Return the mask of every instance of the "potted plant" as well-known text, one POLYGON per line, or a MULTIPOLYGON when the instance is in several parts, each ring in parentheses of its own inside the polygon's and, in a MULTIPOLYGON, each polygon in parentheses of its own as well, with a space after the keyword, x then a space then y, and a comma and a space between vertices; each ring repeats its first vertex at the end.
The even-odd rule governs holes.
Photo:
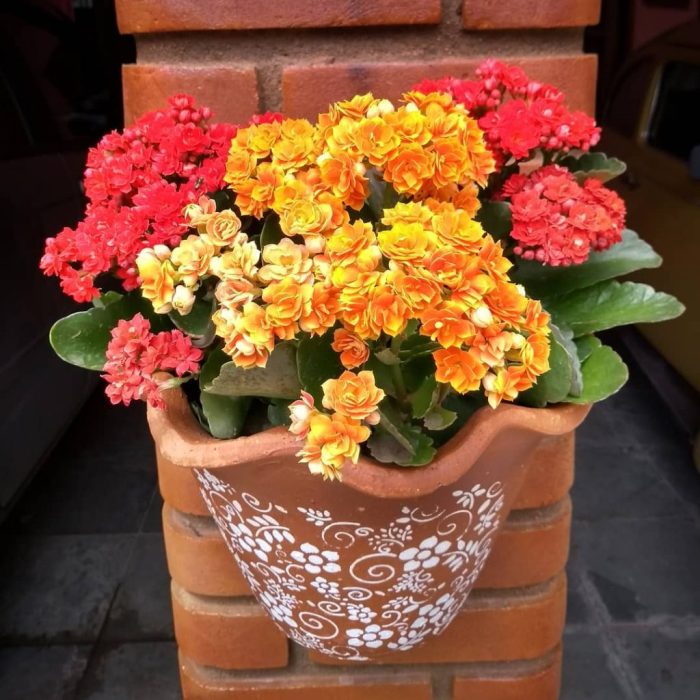
POLYGON ((109 134, 89 156, 85 183, 89 203, 84 221, 48 240, 41 266, 75 299, 94 306, 57 321, 50 340, 62 359, 103 373, 112 403, 148 400, 151 429, 161 455, 195 474, 208 507, 256 597, 292 639, 312 649, 354 661, 413 647, 446 627, 464 602, 489 554, 494 536, 519 490, 525 458, 546 435, 566 434, 583 420, 590 404, 617 392, 628 376, 624 362, 594 334, 620 324, 664 320, 683 312, 677 299, 617 276, 662 262, 649 246, 624 227, 625 204, 604 182, 623 171, 623 163, 591 151, 600 133, 591 117, 568 110, 558 89, 529 80, 521 69, 487 60, 472 80, 425 81, 406 94, 399 105, 365 94, 334 104, 314 122, 265 113, 244 127, 211 123, 211 114, 184 95, 173 97, 168 110, 147 115, 122 133, 109 134), (98 287, 104 279, 116 278, 122 286, 98 287))

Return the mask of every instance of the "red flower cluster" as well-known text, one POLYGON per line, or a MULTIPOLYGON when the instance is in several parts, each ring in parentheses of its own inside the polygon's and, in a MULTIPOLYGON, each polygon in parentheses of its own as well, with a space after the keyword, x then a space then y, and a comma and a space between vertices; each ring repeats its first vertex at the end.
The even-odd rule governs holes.
POLYGON ((159 371, 173 371, 179 377, 199 371, 199 363, 203 356, 202 350, 193 347, 189 337, 178 330, 161 332, 155 335, 151 331, 150 322, 140 314, 136 314, 131 320, 120 320, 111 332, 112 338, 108 344, 103 378, 108 382, 106 393, 112 404, 122 403, 127 406, 134 400, 146 400, 155 407, 163 407, 164 403, 160 390, 160 385, 153 375, 159 371))
MULTIPOLYGON (((200 195, 222 188, 227 152, 238 127, 228 124, 209 124, 210 108, 195 106, 193 98, 185 94, 169 98, 169 110, 148 113, 131 127, 107 135, 89 152, 85 174, 85 191, 89 201, 85 217, 75 229, 65 228, 54 238, 49 238, 40 265, 45 274, 60 277, 62 290, 78 302, 89 301, 99 294, 94 281, 100 273, 113 272, 120 278, 126 290, 136 289, 138 282, 135 258, 142 249, 161 243, 176 246, 187 228, 182 212, 186 204, 197 201, 200 195)), ((281 119, 280 115, 269 114, 256 117, 259 122, 281 119)))
POLYGON ((601 129, 596 126, 595 120, 583 112, 569 110, 565 105, 563 92, 550 85, 531 80, 521 68, 493 60, 487 60, 476 70, 477 80, 446 78, 439 80, 425 80, 412 88, 423 93, 437 91, 449 93, 476 117, 499 164, 503 165, 512 157, 518 160, 527 159, 535 148, 551 151, 567 152, 572 149, 588 150, 599 142, 601 129))
POLYGON ((605 187, 598 179, 588 179, 580 186, 571 171, 559 166, 553 165, 538 169, 528 176, 520 174, 513 175, 505 183, 499 195, 501 199, 510 200, 513 227, 510 235, 518 244, 514 249, 515 254, 553 266, 580 264, 588 258, 590 250, 603 250, 620 241, 626 214, 624 202, 615 192, 605 187))

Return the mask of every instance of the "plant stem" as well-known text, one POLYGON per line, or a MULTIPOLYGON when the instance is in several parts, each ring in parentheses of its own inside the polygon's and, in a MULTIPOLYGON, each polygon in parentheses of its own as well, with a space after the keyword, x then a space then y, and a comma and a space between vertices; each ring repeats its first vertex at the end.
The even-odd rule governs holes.
MULTIPOLYGON (((405 404, 407 399, 407 394, 403 377, 400 363, 390 365, 392 379, 397 396, 397 398, 401 404, 405 404)), ((397 358, 398 358, 401 345, 404 339, 404 335, 401 334, 391 339, 390 348, 397 358)))

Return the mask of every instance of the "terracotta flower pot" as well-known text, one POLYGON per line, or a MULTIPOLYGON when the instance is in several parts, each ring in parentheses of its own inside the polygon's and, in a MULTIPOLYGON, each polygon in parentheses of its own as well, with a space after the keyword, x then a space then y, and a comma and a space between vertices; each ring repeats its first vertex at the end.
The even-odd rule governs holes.
POLYGON ((464 603, 490 553, 493 539, 506 517, 523 480, 525 459, 544 436, 568 433, 584 420, 589 407, 569 405, 550 409, 532 409, 510 406, 482 410, 439 452, 435 461, 424 469, 388 468, 363 457, 357 466, 346 466, 342 483, 330 483, 310 474, 295 456, 300 444, 283 428, 223 442, 207 435, 197 424, 182 393, 174 389, 167 393, 167 409, 149 409, 149 425, 162 456, 174 464, 192 470, 199 482, 201 493, 227 544, 257 599, 291 639, 306 647, 343 659, 362 660, 399 650, 408 650, 446 628, 464 603))

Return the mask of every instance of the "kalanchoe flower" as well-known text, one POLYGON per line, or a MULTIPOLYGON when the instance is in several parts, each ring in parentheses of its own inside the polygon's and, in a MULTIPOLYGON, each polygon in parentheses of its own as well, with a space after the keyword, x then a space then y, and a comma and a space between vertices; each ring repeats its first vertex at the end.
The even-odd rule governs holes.
POLYGON ((584 263, 592 250, 603 250, 620 241, 625 222, 625 205, 620 197, 597 180, 589 178, 580 186, 570 170, 554 165, 538 169, 529 176, 518 174, 511 176, 504 185, 498 197, 510 202, 513 225, 510 235, 516 241, 515 254, 527 259, 554 266, 563 266, 584 263))
POLYGON ((203 354, 201 350, 193 347, 190 338, 179 331, 164 331, 154 335, 151 331, 150 322, 140 314, 136 314, 131 320, 120 320, 111 333, 112 337, 107 348, 103 377, 108 383, 106 393, 113 404, 122 403, 127 406, 134 400, 144 400, 156 407, 164 407, 164 402, 161 393, 161 383, 154 376, 157 372, 172 371, 178 377, 197 373, 203 354))
POLYGON ((503 165, 511 158, 526 160, 534 149, 540 148, 546 151, 568 152, 572 149, 588 150, 600 140, 600 128, 596 126, 595 120, 583 112, 569 110, 565 104, 563 93, 553 86, 530 79, 521 68, 493 60, 487 60, 476 70, 477 80, 446 78, 438 80, 425 80, 414 86, 414 90, 424 93, 438 91, 448 93, 479 119, 479 124, 499 164, 503 165))

